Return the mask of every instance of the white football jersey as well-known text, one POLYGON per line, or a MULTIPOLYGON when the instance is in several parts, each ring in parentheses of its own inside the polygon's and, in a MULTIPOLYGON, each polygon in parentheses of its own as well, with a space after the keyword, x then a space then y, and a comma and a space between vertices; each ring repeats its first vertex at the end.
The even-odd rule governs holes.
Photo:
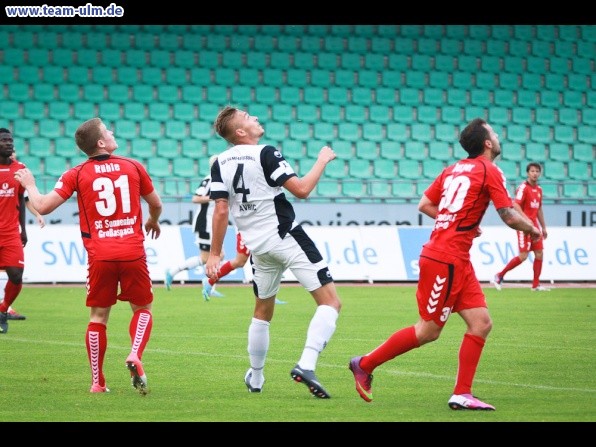
MULTIPOLYGON (((194 232, 198 234, 203 239, 211 240, 212 225, 212 221, 214 209, 214 201, 210 201, 203 204, 198 204, 194 214, 193 225, 194 232)), ((207 175, 202 181, 198 188, 195 191, 194 195, 201 196, 209 196, 211 188, 211 175, 207 175)))
POLYGON ((286 197, 282 186, 288 178, 296 175, 290 164, 286 161, 280 151, 269 145, 236 145, 221 153, 211 168, 211 199, 224 198, 228 200, 230 212, 240 233, 241 233, 246 245, 252 253, 259 254, 267 252, 284 238, 288 231, 296 225, 294 209, 286 197))

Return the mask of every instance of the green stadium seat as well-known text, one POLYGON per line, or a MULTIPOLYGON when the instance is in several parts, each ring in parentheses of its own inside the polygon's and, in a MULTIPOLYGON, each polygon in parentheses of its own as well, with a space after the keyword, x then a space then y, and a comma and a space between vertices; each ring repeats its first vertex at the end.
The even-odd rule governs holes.
POLYGON ((542 74, 548 72, 548 68, 547 66, 546 59, 542 57, 531 56, 526 58, 526 70, 532 73, 542 74))
MULTIPOLYGON (((356 79, 355 72, 351 70, 344 70, 340 69, 340 70, 335 71, 334 83, 337 87, 352 88, 356 83, 356 79)), ((290 75, 290 72, 288 72, 288 80, 290 75)))
POLYGON ((194 121, 190 123, 190 136, 196 139, 205 141, 211 138, 214 132, 214 131, 210 123, 205 121, 194 121))
POLYGON ((205 156, 204 155, 203 145, 202 141, 195 139, 186 139, 182 141, 181 148, 181 152, 182 156, 194 159, 205 156))
MULTIPOLYGON (((285 52, 275 51, 270 54, 269 62, 268 66, 273 68, 286 70, 292 68, 292 62, 291 55, 285 52)), ((264 67, 260 67, 258 63, 256 65, 249 60, 250 52, 247 56, 247 66, 255 68, 266 68, 264 67)))
POLYGON ((391 123, 387 124, 386 128, 386 132, 387 138, 391 141, 404 143, 408 140, 409 136, 409 132, 408 132, 406 124, 402 123, 394 122, 396 123, 391 123))
POLYGON ((563 125, 554 125, 554 139, 556 142, 568 144, 573 144, 576 140, 574 133, 574 129, 571 127, 563 125))
POLYGON ((473 73, 466 71, 456 71, 452 73, 452 86, 463 89, 470 89, 473 84, 473 73))
MULTIPOLYGON (((457 66, 460 71, 468 71, 474 73, 480 68, 478 62, 478 58, 476 55, 472 55, 460 54, 457 58, 457 66)), ((498 59, 492 56, 488 56, 484 55, 481 59, 481 65, 482 71, 493 72, 499 72, 498 59)))
POLYGON ((179 39, 179 36, 175 34, 164 33, 159 35, 159 47, 164 50, 173 51, 177 51, 181 47, 181 43, 179 39))
POLYGON ((440 108, 441 112, 441 121, 447 124, 455 124, 459 125, 462 121, 462 112, 461 108, 452 106, 445 106, 440 108))
MULTIPOLYGON (((570 144, 560 143, 551 143, 549 146, 549 159, 557 161, 561 161, 568 162, 571 160, 570 148, 570 144)), ((555 131, 556 134, 556 128, 555 131)))
MULTIPOLYGON (((260 103, 271 105, 277 102, 276 89, 272 87, 263 85, 255 87, 255 100, 260 103)), ((298 102, 299 94, 299 90, 291 87, 285 87, 280 89, 280 100, 286 103, 295 104, 298 102), (295 97, 293 94, 291 100, 289 97, 290 92, 293 93, 295 92, 295 97)))
MULTIPOLYGON (((369 107, 369 119, 373 122, 381 124, 388 124, 391 120, 391 109, 389 106, 376 104, 371 104, 369 107)), ((346 119, 348 119, 347 115, 348 113, 348 105, 346 108, 346 119)), ((351 120, 355 123, 357 121, 351 120)))
MULTIPOLYGON (((146 119, 146 105, 138 102, 125 102, 123 105, 123 116, 125 119, 139 122, 146 119)), ((168 106, 162 103, 151 103, 149 106, 149 119, 164 120, 168 118, 168 106), (155 112, 155 108, 159 108, 161 113, 159 114, 155 112)), ((116 102, 111 104, 117 104, 116 102)))
POLYGON ((491 91, 498 87, 498 79, 495 73, 477 72, 475 79, 475 86, 480 89, 485 89, 491 91))
POLYGON ((538 96, 538 92, 533 90, 517 90, 517 103, 519 106, 531 108, 536 108, 539 103, 538 96))
POLYGON ((42 71, 39 67, 30 65, 25 65, 18 68, 18 82, 26 84, 35 84, 41 82, 42 76, 42 71))
MULTIPOLYGON (((312 137, 311 132, 311 128, 310 124, 303 122, 291 122, 288 127, 289 137, 298 141, 308 141, 312 137)), ((285 132, 285 125, 282 124, 284 127, 283 129, 278 126, 278 135, 283 137, 277 139, 281 141, 286 138, 285 132)), ((269 124, 267 130, 267 135, 272 138, 274 137, 269 132, 269 124)), ((275 125, 274 128, 275 131, 275 125)))
POLYGON ((32 155, 18 155, 18 159, 21 163, 25 164, 27 168, 31 170, 34 175, 37 176, 43 174, 42 169, 42 165, 41 160, 39 157, 32 155))
POLYGON ((556 74, 566 75, 570 71, 571 65, 569 58, 554 57, 550 57, 550 72, 556 74))
POLYGON ((530 54, 530 45, 528 41, 518 40, 509 40, 508 52, 510 56, 519 57, 526 57, 530 54))
MULTIPOLYGON (((138 139, 139 135, 137 132, 137 126, 136 122, 129 120, 121 119, 123 120, 116 121, 115 126, 115 138, 122 138, 132 140, 138 139)), ((134 146, 134 140, 133 142, 133 148, 134 146)))
POLYGON ((569 89, 583 92, 588 89, 589 81, 589 77, 585 74, 569 73, 567 77, 567 83, 569 89))
MULTIPOLYGON (((351 52, 358 53, 365 53, 369 51, 369 41, 366 37, 349 35, 347 38, 347 50, 351 52)), ((321 50, 318 47, 315 51, 321 50)))
MULTIPOLYGON (((402 81, 402 73, 398 71, 394 70, 388 70, 383 72, 382 71, 382 76, 381 85, 385 87, 396 88, 401 88, 404 84, 402 81)), ((430 74, 432 75, 434 72, 430 74)))
POLYGON ((52 156, 51 143, 51 139, 44 137, 34 137, 29 139, 29 149, 28 153, 32 156, 41 157, 52 156))
POLYGON ((172 162, 172 171, 173 175, 180 177, 194 180, 198 174, 195 164, 194 159, 180 156, 173 159, 172 162))
POLYGON ((582 125, 577 127, 577 140, 581 143, 586 143, 596 145, 596 128, 592 126, 586 126, 582 125))
POLYGON ((532 142, 528 142, 526 145, 526 156, 527 160, 532 161, 536 161, 545 160, 547 157, 547 153, 545 144, 541 143, 532 142))
POLYGON ((356 104, 349 104, 345 106, 345 119, 350 122, 361 124, 367 121, 367 111, 365 106, 356 104))
MULTIPOLYGON (((320 180, 317 184, 316 188, 316 192, 318 196, 322 197, 331 198, 335 198, 340 196, 339 183, 335 180, 320 180)), ((300 175, 303 175, 309 171, 309 169, 300 169, 300 175)))
POLYGON ((131 156, 140 160, 146 160, 154 156, 153 144, 150 140, 141 138, 133 138, 131 145, 131 156))
POLYGON ((351 102, 355 104, 366 106, 372 103, 374 99, 374 89, 369 88, 365 87, 354 87, 352 90, 351 102))
POLYGON ((493 102, 495 106, 506 107, 504 108, 512 107, 515 103, 515 99, 514 101, 515 96, 514 92, 510 90, 498 89, 494 91, 493 102))
POLYGON ((398 177, 406 179, 418 179, 421 174, 420 169, 420 165, 419 161, 415 160, 407 159, 397 160, 398 168, 398 177))
POLYGON ((62 136, 62 132, 61 128, 60 121, 47 118, 49 119, 40 119, 38 124, 39 128, 38 133, 39 136, 47 138, 52 139, 62 136))
POLYGON ((203 99, 203 88, 199 86, 195 85, 186 85, 182 87, 182 100, 188 103, 194 104, 198 102, 200 103, 203 99))
POLYGON ((544 164, 544 179, 547 180, 563 181, 567 180, 567 175, 565 171, 565 165, 563 162, 550 160, 544 164))
POLYGON ((199 88, 196 86, 205 87, 212 83, 211 77, 211 70, 207 68, 197 67, 193 67, 190 71, 190 77, 191 83, 197 85, 183 86, 183 89, 190 87, 195 88, 199 88))
POLYGON ((157 49, 153 49, 153 50, 149 52, 149 60, 151 66, 164 69, 172 65, 173 62, 172 53, 169 51, 157 49))
POLYGON ((391 39, 384 37, 375 37, 371 39, 371 45, 370 52, 377 53, 383 55, 390 54, 393 49, 393 44, 391 39))
POLYGON ((411 136, 414 140, 423 142, 430 142, 432 133, 430 124, 425 123, 418 123, 416 122, 411 124, 411 136))
MULTIPOLYGON (((328 70, 323 70, 318 68, 310 71, 310 84, 315 87, 322 87, 326 88, 333 85, 333 77, 332 72, 328 70)), ((298 86, 297 84, 301 82, 302 78, 300 78, 292 81, 291 85, 298 86)), ((308 77, 306 77, 304 86, 308 85, 308 77)), ((288 70, 288 83, 290 83, 290 73, 288 70)))
POLYGON ((282 144, 281 149, 282 153, 286 159, 299 159, 305 156, 303 145, 301 141, 288 140, 284 140, 281 144, 282 144))
POLYGON ((76 119, 81 121, 85 121, 92 118, 96 116, 96 109, 94 104, 90 102, 86 101, 80 101, 73 104, 73 109, 72 118, 76 118, 76 119))
POLYGON ((30 92, 29 85, 22 83, 12 83, 8 85, 8 99, 19 102, 25 102, 31 99, 30 92))
POLYGON ((38 135, 35 128, 35 123, 33 120, 25 118, 18 118, 13 120, 13 134, 19 138, 26 140, 34 137, 38 135))
POLYGON ((560 108, 562 103, 561 100, 561 94, 558 92, 548 90, 544 90, 540 92, 540 103, 542 106, 554 108, 560 108))
POLYGON ((395 93, 393 89, 386 89, 390 91, 384 93, 388 95, 391 94, 393 98, 390 97, 385 99, 381 102, 379 99, 379 92, 381 89, 377 89, 377 102, 381 104, 385 104, 387 105, 394 104, 397 102, 404 105, 414 106, 418 106, 421 102, 421 97, 420 90, 413 88, 404 88, 399 91, 399 101, 396 101, 394 97, 395 93))
POLYGON ((576 43, 577 56, 585 60, 586 59, 592 58, 595 50, 595 44, 593 41, 579 40, 576 43))
POLYGON ((431 181, 427 179, 428 180, 417 180, 416 183, 416 196, 421 197, 431 184, 431 181))
MULTIPOLYGON (((169 104, 175 104, 180 100, 179 91, 178 87, 174 85, 163 84, 156 87, 157 91, 157 100, 169 104)), ((133 91, 134 93, 134 86, 133 91)))
POLYGON ((334 125, 330 123, 326 122, 316 122, 313 126, 313 134, 316 139, 322 140, 329 144, 336 138, 334 125))
POLYGON ((531 126, 534 122, 533 114, 532 113, 532 109, 517 107, 512 108, 512 119, 513 123, 526 126, 531 126))
MULTIPOLYGON (((329 103, 344 106, 349 103, 349 89, 341 87, 333 86, 335 87, 330 87, 327 91, 328 95, 327 99, 329 103)), ((305 97, 306 95, 306 89, 305 91, 305 97)), ((313 96, 315 95, 310 95, 313 96)))
POLYGON ((559 191, 559 184, 555 182, 541 182, 541 186, 543 190, 543 203, 554 203, 554 200, 558 200, 561 196, 561 194, 559 191))
POLYGON ((419 71, 425 73, 431 71, 433 67, 433 57, 427 54, 422 54, 414 53, 411 57, 411 69, 415 71, 419 71))
POLYGON ((380 85, 380 75, 378 71, 368 70, 361 70, 358 74, 358 83, 361 87, 370 88, 375 88, 380 85))
MULTIPOLYGON (((352 53, 344 53, 340 55, 341 62, 340 63, 341 68, 357 71, 363 68, 363 58, 360 54, 352 53)), ((326 66, 325 68, 333 69, 333 67, 326 66)))
POLYGON ((539 57, 550 58, 553 53, 553 49, 551 44, 552 43, 538 40, 533 40, 530 45, 531 49, 531 54, 534 56, 539 57))
MULTIPOLYGON (((287 85, 301 88, 306 87, 310 83, 309 81, 308 70, 297 68, 292 68, 286 71, 287 79, 287 85)), ((277 85, 278 87, 284 85, 283 71, 279 70, 275 70, 273 71, 279 73, 278 76, 277 85)), ((263 73, 263 80, 266 81, 265 74, 270 71, 268 70, 263 73)))
POLYGON ((470 104, 480 107, 488 108, 492 106, 492 102, 489 91, 482 89, 472 89, 470 92, 470 104))
POLYGON ((403 154, 402 148, 400 142, 387 140, 384 140, 379 143, 380 151, 380 156, 384 159, 392 160, 394 161, 402 158, 403 154))
POLYGON ((83 93, 82 98, 83 100, 95 103, 99 103, 103 102, 106 98, 104 85, 86 83, 86 84, 82 85, 82 91, 83 93))
POLYGON ((417 198, 414 187, 414 183, 410 182, 392 182, 392 196, 403 199, 410 199, 417 198))
MULTIPOLYGON (((323 104, 320 106, 321 118, 323 121, 332 122, 338 122, 342 117, 341 113, 342 107, 337 104, 323 104)), ((300 108, 300 105, 296 106, 300 108)))
POLYGON ((156 154, 161 157, 169 159, 174 159, 179 156, 178 140, 170 139, 166 139, 162 138, 157 140, 156 145, 156 154))
POLYGON ((348 197, 356 199, 361 199, 367 195, 366 190, 366 184, 361 182, 355 181, 351 179, 350 180, 346 180, 342 182, 341 187, 342 185, 342 193, 344 197, 348 197))
POLYGON ((586 162, 578 161, 568 161, 568 172, 569 178, 573 180, 588 181, 593 181, 593 177, 590 174, 588 170, 588 166, 586 162))
MULTIPOLYGON (((409 69, 410 67, 409 63, 409 59, 407 55, 402 53, 391 53, 388 57, 387 65, 389 69, 397 71, 402 72, 409 69)), ((453 69, 453 65, 451 68, 453 69)))
POLYGON ((583 183, 575 183, 563 182, 562 187, 563 197, 573 199, 586 199, 586 189, 583 183))
POLYGON ((369 160, 357 158, 353 158, 348 161, 348 172, 349 176, 353 178, 364 179, 368 179, 372 176, 371 165, 369 160))
POLYGON ((55 154, 66 158, 74 156, 80 151, 77 147, 73 137, 67 136, 62 137, 54 138, 54 150, 55 154))
POLYGON ((384 182, 373 181, 369 182, 370 190, 370 194, 373 198, 378 199, 385 199, 385 198, 393 200, 392 193, 392 187, 390 183, 384 182))
MULTIPOLYGON (((593 162, 596 158, 596 152, 594 146, 589 144, 581 143, 577 143, 572 146, 572 153, 573 151, 572 157, 574 160, 586 162, 593 162)), ((596 174, 594 171, 593 174, 596 174)))
MULTIPOLYGON (((296 119, 308 123, 315 123, 318 119, 318 110, 317 106, 310 104, 298 104, 296 107, 296 119)), ((282 117, 285 117, 284 122, 290 122, 293 121, 292 106, 283 104, 278 104, 273 106, 273 115, 275 118, 277 114, 281 113, 282 117)), ((335 123, 339 117, 337 115, 330 120, 325 118, 330 118, 328 117, 322 117, 323 121, 335 123)))
POLYGON ((535 142, 544 143, 550 143, 552 140, 552 133, 549 127, 541 125, 535 125, 530 128, 530 139, 535 142))
MULTIPOLYGON (((435 126, 435 138, 439 141, 444 141, 453 144, 458 141, 458 136, 457 127, 453 125, 449 124, 442 123, 435 126)), ((429 143, 432 141, 429 135, 427 142, 429 143)))
MULTIPOLYGON (((261 81, 258 70, 253 68, 244 68, 238 71, 238 75, 239 77, 238 81, 240 85, 251 87, 254 87, 261 84, 261 81)), ((206 83, 210 81, 205 81, 206 83)))
POLYGON ((0 117, 5 120, 13 120, 21 117, 22 116, 20 108, 20 102, 16 101, 0 101, 0 117))
POLYGON ((428 156, 432 159, 447 162, 452 161, 453 157, 451 146, 448 142, 442 141, 430 141, 429 144, 428 156))
MULTIPOLYGON (((318 87, 310 86, 303 89, 304 102, 308 104, 321 105, 326 102, 325 97, 325 89, 318 87)), ((333 91, 337 91, 340 87, 332 87, 333 91)), ((329 102, 334 103, 336 101, 332 101, 330 97, 329 102)), ((331 92, 329 95, 331 96, 331 92)), ((347 96, 347 89, 346 94, 347 96)))
POLYGON ((140 69, 141 82, 148 85, 155 86, 159 85, 163 83, 162 75, 162 71, 160 68, 152 66, 147 66, 140 69))
POLYGON ((133 86, 138 84, 141 80, 139 75, 139 71, 137 68, 129 66, 122 66, 115 69, 116 79, 116 83, 118 83, 127 86, 133 86))
POLYGON ((168 159, 156 156, 150 158, 146 161, 149 174, 154 177, 159 178, 163 178, 171 176, 170 163, 168 159))
POLYGON ((405 75, 405 85, 408 87, 420 89, 424 89, 428 84, 426 77, 426 73, 422 71, 414 70, 408 70, 405 75))
POLYGON ((378 159, 378 152, 377 143, 373 141, 357 141, 356 144, 356 156, 361 159, 372 160, 378 159))
POLYGON ((404 155, 407 159, 414 160, 422 160, 428 157, 427 156, 424 142, 420 141, 406 141, 404 149, 404 155))
POLYGON ((535 111, 535 122, 538 124, 552 126, 557 122, 556 114, 554 109, 550 108, 542 107, 538 107, 535 111))
POLYGON ((377 158, 373 160, 373 174, 375 178, 388 179, 395 179, 396 177, 397 167, 395 161, 390 159, 384 158, 377 158))
MULTIPOLYGON (((165 121, 165 137, 175 140, 182 140, 187 138, 187 127, 185 122, 173 120, 165 121)), ((158 153, 159 151, 159 142, 158 144, 158 153)))
POLYGON ((498 167, 502 170, 505 176, 508 180, 512 180, 519 178, 520 173, 519 169, 519 165, 517 161, 510 160, 506 160, 502 159, 496 163, 498 167))
MULTIPOLYGON (((289 123, 294 121, 293 110, 293 106, 288 104, 279 103, 277 104, 273 104, 271 108, 271 119, 278 122, 285 123, 289 123)), ((311 123, 315 121, 315 119, 310 119, 305 121, 311 123)), ((316 115, 316 107, 312 106, 314 108, 314 112, 316 115)), ((303 113, 305 108, 302 108, 303 113)), ((301 117, 297 119, 302 120, 301 117)))
MULTIPOLYGON (((478 117, 486 119, 489 113, 484 107, 472 106, 467 106, 464 110, 465 121, 468 122, 478 117)), ((500 117, 499 112, 504 109, 499 107, 494 107, 497 111, 494 117, 500 117)), ((493 125, 498 123, 491 121, 493 125)), ((461 124, 453 122, 452 124, 461 124)), ((504 113, 507 113, 506 108, 504 113)), ((488 109, 491 110, 493 109, 488 109)))
POLYGON ((545 87, 548 89, 553 90, 558 92, 562 92, 566 90, 567 86, 566 85, 565 76, 560 74, 552 73, 547 73, 545 76, 545 87))
MULTIPOLYGON (((592 108, 596 108, 596 91, 590 90, 586 93, 587 98, 586 103, 587 106, 592 108)), ((592 85, 596 85, 596 75, 595 73, 592 77, 592 85)))
POLYGON ((45 103, 38 101, 27 101, 23 103, 23 117, 28 118, 34 120, 39 120, 45 118, 46 114, 45 107, 45 103))
POLYGON ((170 67, 172 68, 193 69, 197 65, 197 61, 194 52, 186 50, 178 50, 174 52, 174 63, 175 67, 170 67))
POLYGON ((464 107, 468 105, 467 93, 466 90, 458 89, 449 89, 447 92, 447 103, 453 106, 464 107))
POLYGON ((354 142, 358 141, 361 137, 360 132, 360 127, 358 124, 345 122, 340 122, 338 125, 338 135, 339 139, 354 142))
POLYGON ((319 154, 322 147, 328 144, 328 142, 324 140, 318 139, 311 139, 306 142, 306 156, 313 159, 317 159, 319 154))
POLYGON ((393 107, 393 120, 402 123, 409 123, 414 121, 414 107, 411 105, 406 105, 398 104, 393 107))
POLYGON ((99 61, 98 51, 94 49, 83 48, 79 48, 76 52, 77 65, 88 69, 94 67, 98 65, 99 61))
MULTIPOLYGON (((132 100, 143 103, 148 104, 155 100, 154 95, 154 88, 151 86, 143 84, 132 85, 132 100)), ((162 96, 159 100, 163 101, 164 99, 162 96)), ((172 85, 167 87, 173 87, 172 85)))
MULTIPOLYGON (((266 124, 266 133, 267 137, 276 141, 283 141, 287 136, 288 131, 286 124, 279 122, 270 122, 266 124)), ((304 122, 299 124, 305 124, 304 122)))
POLYGON ((479 55, 484 53, 482 41, 478 40, 470 39, 468 39, 464 41, 463 49, 463 53, 471 55, 479 55))
POLYGON ((491 56, 502 57, 507 57, 507 45, 506 41, 502 40, 496 40, 492 39, 487 41, 486 42, 486 54, 491 56))
POLYGON ((44 171, 45 175, 56 177, 60 177, 67 169, 67 158, 55 155, 51 155, 44 158, 44 171))
POLYGON ((76 119, 70 119, 63 121, 63 126, 64 130, 63 135, 67 137, 70 137, 74 139, 74 135, 76 131, 80 125, 84 120, 90 119, 91 118, 87 117, 86 118, 82 120, 76 119))
POLYGON ((596 198, 596 183, 592 182, 590 182, 587 187, 588 195, 589 197, 593 199, 596 198))
MULTIPOLYGON (((115 82, 114 77, 113 68, 106 66, 97 66, 91 68, 91 82, 100 85, 107 86, 115 82)), ((52 82, 57 84, 60 82, 52 82)))
POLYGON ((354 156, 354 145, 351 141, 343 140, 337 140, 333 142, 332 147, 337 156, 337 159, 348 160, 354 156))
POLYGON ((121 104, 109 102, 100 102, 98 108, 98 116, 105 120, 111 121, 115 121, 121 118, 120 105, 121 104))
POLYGON ((3 58, 4 63, 9 64, 16 67, 21 66, 26 64, 25 57, 25 52, 23 48, 3 47, 4 56, 4 60, 3 58))
POLYGON ((213 123, 216 117, 220 110, 220 105, 216 104, 207 103, 203 103, 198 105, 199 114, 199 118, 209 123, 213 123))
POLYGON ((583 108, 583 100, 582 96, 583 96, 581 92, 568 90, 563 92, 563 104, 567 107, 578 109, 583 108))
MULTIPOLYGON (((585 57, 577 57, 573 59, 572 58, 573 72, 577 73, 582 74, 592 75, 594 71, 592 64, 593 58, 585 57)), ((560 69, 563 70, 563 67, 560 69)))
MULTIPOLYGON (((270 87, 281 87, 285 85, 284 74, 283 70, 279 70, 274 68, 271 68, 263 72, 263 83, 270 87)), ((216 71, 216 79, 218 71, 216 71)))

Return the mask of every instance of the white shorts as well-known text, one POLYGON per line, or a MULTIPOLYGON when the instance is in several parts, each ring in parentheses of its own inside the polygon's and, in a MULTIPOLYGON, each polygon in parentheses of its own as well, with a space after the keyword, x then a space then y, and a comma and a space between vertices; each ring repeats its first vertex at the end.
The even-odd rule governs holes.
POLYGON ((327 264, 322 257, 317 247, 300 225, 289 232, 281 242, 267 253, 257 255, 253 253, 250 258, 253 270, 253 288, 256 296, 263 299, 272 297, 278 294, 283 273, 289 268, 302 286, 309 292, 317 289, 333 280, 327 264))

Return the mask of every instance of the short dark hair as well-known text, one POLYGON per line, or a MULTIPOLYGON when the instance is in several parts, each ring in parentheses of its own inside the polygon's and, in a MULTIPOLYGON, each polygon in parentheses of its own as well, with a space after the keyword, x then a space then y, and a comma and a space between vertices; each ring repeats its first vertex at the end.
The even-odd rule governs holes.
POLYGON ((469 158, 475 158, 484 152, 484 143, 489 137, 489 133, 485 126, 487 123, 483 118, 474 118, 463 130, 460 135, 459 142, 463 149, 469 154, 469 158))
POLYGON ((536 168, 541 172, 542 172, 542 168, 540 164, 536 162, 531 162, 527 165, 526 170, 527 174, 532 166, 536 168))
POLYGON ((102 138, 101 126, 103 122, 100 118, 96 117, 83 122, 75 131, 75 141, 80 150, 84 152, 87 155, 91 155, 95 150, 97 146, 97 142, 102 138))
POLYGON ((12 133, 9 129, 5 128, 0 128, 0 133, 12 133))
POLYGON ((232 141, 234 134, 234 129, 230 125, 230 123, 236 113, 238 109, 230 106, 226 106, 219 112, 215 120, 214 125, 214 129, 216 133, 230 143, 234 144, 234 141, 232 141))

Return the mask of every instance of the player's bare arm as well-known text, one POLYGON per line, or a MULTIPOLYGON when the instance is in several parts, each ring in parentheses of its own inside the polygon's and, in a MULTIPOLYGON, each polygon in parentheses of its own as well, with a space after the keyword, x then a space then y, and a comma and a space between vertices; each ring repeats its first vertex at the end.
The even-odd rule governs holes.
POLYGON ((509 226, 510 228, 530 234, 533 238, 537 238, 541 236, 540 230, 534 226, 530 220, 524 215, 519 213, 512 207, 507 207, 505 208, 501 208, 497 210, 498 213, 503 222, 509 226))
POLYGON ((207 276, 214 279, 218 278, 218 272, 221 261, 223 247, 223 243, 228 224, 228 216, 229 212, 228 203, 228 199, 220 199, 215 200, 212 224, 212 237, 210 253, 206 264, 205 265, 205 271, 207 276))
POLYGON ((40 193, 36 185, 34 176, 28 168, 24 168, 15 172, 14 176, 16 180, 20 182, 23 187, 27 190, 29 199, 34 208, 42 215, 46 215, 50 213, 66 201, 57 193, 53 190, 44 195, 40 193))
POLYGON ((435 219, 438 213, 438 205, 433 203, 427 196, 423 194, 418 205, 418 210, 431 218, 435 219))
POLYGON ((320 151, 317 160, 309 172, 300 178, 296 177, 291 177, 284 183, 283 187, 293 194, 295 197, 303 199, 307 198, 313 190, 321 177, 327 164, 337 157, 335 153, 329 146, 324 146, 320 151))

